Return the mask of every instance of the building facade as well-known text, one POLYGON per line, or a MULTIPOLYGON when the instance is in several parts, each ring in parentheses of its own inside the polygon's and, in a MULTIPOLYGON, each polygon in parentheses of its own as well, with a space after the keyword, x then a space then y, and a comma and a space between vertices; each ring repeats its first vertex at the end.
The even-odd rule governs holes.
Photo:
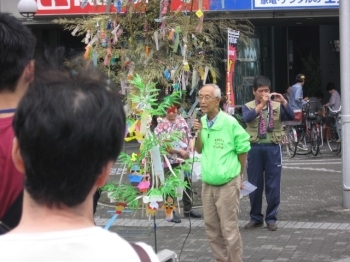
MULTIPOLYGON (((205 19, 217 20, 222 19, 248 19, 254 26, 254 35, 251 35, 249 46, 239 45, 239 53, 235 67, 235 83, 236 105, 243 104, 252 98, 252 90, 251 86, 252 80, 256 75, 262 74, 268 76, 272 82, 272 90, 283 93, 287 84, 294 84, 295 76, 299 73, 306 74, 306 83, 304 87, 304 96, 310 96, 316 90, 321 90, 325 95, 325 102, 329 98, 325 88, 327 82, 334 82, 340 92, 340 62, 338 41, 339 37, 339 0, 203 0, 195 0, 194 8, 209 11, 205 15, 205 19)), ((37 0, 38 11, 33 21, 27 21, 21 17, 17 9, 18 0, 9 1, 0 0, 0 11, 13 13, 31 28, 38 39, 38 52, 42 51, 45 47, 64 46, 69 50, 84 50, 84 46, 79 38, 71 36, 70 32, 66 31, 51 22, 54 18, 63 17, 69 17, 98 12, 103 13, 107 11, 116 12, 113 4, 99 6, 97 11, 91 0, 37 0), (80 6, 85 2, 84 9, 80 6)), ((172 0, 171 7, 174 11, 182 4, 182 0, 172 0)), ((222 70, 221 76, 225 76, 225 57, 223 57, 222 70)), ((220 86, 225 87, 225 79, 221 79, 220 86)))

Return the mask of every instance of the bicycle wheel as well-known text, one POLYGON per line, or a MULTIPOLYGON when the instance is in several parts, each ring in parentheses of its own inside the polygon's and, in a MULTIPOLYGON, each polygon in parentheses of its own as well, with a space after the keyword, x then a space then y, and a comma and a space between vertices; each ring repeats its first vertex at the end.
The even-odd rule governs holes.
POLYGON ((320 139, 315 126, 313 126, 310 132, 310 137, 311 149, 311 153, 316 157, 319 152, 320 139))
POLYGON ((339 142, 339 138, 334 126, 333 125, 327 128, 326 136, 327 144, 329 148, 332 153, 339 154, 341 150, 341 143, 339 142))
POLYGON ((295 128, 291 126, 287 126, 285 131, 286 139, 286 147, 287 155, 291 158, 295 156, 297 147, 297 134, 295 128))

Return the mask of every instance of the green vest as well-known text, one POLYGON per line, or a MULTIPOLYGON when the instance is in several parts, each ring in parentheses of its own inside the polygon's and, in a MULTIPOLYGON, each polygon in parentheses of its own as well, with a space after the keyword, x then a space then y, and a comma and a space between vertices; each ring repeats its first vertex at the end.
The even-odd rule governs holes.
MULTIPOLYGON (((280 103, 272 101, 273 118, 274 122, 274 128, 272 132, 270 132, 271 143, 272 142, 278 145, 282 140, 283 132, 283 128, 280 113, 280 103)), ((258 116, 250 122, 246 122, 247 126, 246 130, 247 132, 250 136, 250 142, 253 143, 259 143, 258 130, 259 125, 260 121, 260 116, 258 113, 258 116)), ((245 104, 249 110, 253 109, 256 107, 255 100, 254 100, 245 104)), ((268 123, 265 124, 268 125, 268 123)))

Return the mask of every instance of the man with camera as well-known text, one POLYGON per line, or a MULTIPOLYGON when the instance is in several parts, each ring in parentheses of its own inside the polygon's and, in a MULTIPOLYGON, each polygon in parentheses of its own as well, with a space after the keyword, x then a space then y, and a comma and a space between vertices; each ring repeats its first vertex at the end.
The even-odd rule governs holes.
POLYGON ((255 99, 245 104, 243 108, 243 118, 247 125, 246 130, 250 136, 251 149, 248 154, 247 173, 249 182, 258 188, 249 195, 251 208, 250 215, 250 222, 245 227, 245 229, 252 229, 264 226, 264 216, 261 211, 262 207, 262 195, 265 187, 267 206, 265 220, 268 230, 273 231, 277 230, 276 222, 280 199, 280 189, 282 165, 281 164, 281 149, 280 144, 283 134, 282 121, 294 120, 294 113, 285 98, 280 93, 270 93, 271 83, 267 77, 263 76, 259 76, 254 79, 253 86, 253 92, 255 99))

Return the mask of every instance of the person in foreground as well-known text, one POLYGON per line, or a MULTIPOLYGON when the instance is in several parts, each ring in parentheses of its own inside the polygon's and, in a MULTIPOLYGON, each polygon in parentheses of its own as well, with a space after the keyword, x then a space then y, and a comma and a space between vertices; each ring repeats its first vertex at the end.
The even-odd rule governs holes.
POLYGON ((220 262, 238 262, 242 261, 242 243, 238 225, 239 198, 242 181, 243 171, 245 167, 246 159, 246 153, 250 150, 249 136, 235 118, 221 111, 219 107, 221 96, 220 88, 214 84, 205 84, 199 92, 199 101, 201 110, 206 115, 201 118, 201 121, 195 120, 193 126, 195 130, 198 130, 198 136, 195 142, 195 150, 202 155, 201 159, 202 191, 203 214, 204 216, 205 228, 211 249, 216 260, 220 262))
POLYGON ((13 135, 12 124, 14 113, 20 100, 26 91, 30 82, 33 80, 34 70, 34 56, 36 40, 31 31, 16 18, 10 14, 0 13, 0 37, 1 41, 0 50, 0 235, 5 233, 17 226, 21 218, 23 194, 23 174, 18 171, 14 165, 11 155, 13 135))
POLYGON ((25 174, 24 184, 23 212, 19 225, 7 234, 0 236, 1 256, 4 261, 90 261, 111 260, 111 257, 117 257, 121 261, 159 261, 151 247, 140 242, 134 247, 115 233, 109 232, 95 225, 91 218, 93 206, 93 196, 97 188, 103 186, 107 180, 112 166, 122 149, 125 126, 125 115, 122 104, 118 96, 111 92, 111 83, 89 65, 76 74, 60 70, 36 70, 35 80, 20 103, 15 114, 13 125, 15 136, 13 142, 12 157, 18 170, 25 174))
POLYGON ((264 225, 264 217, 261 211, 262 207, 262 196, 264 189, 266 195, 267 205, 265 221, 267 225, 267 229, 271 231, 277 230, 277 214, 280 202, 281 180, 282 163, 280 143, 284 133, 281 121, 294 120, 294 112, 285 99, 282 94, 274 93, 270 94, 271 84, 270 80, 264 76, 257 76, 253 82, 253 92, 255 99, 245 104, 243 108, 243 118, 247 125, 246 131, 250 134, 251 149, 248 154, 247 173, 249 182, 258 188, 249 194, 251 207, 250 216, 250 222, 243 228, 250 229, 260 227, 264 225))

